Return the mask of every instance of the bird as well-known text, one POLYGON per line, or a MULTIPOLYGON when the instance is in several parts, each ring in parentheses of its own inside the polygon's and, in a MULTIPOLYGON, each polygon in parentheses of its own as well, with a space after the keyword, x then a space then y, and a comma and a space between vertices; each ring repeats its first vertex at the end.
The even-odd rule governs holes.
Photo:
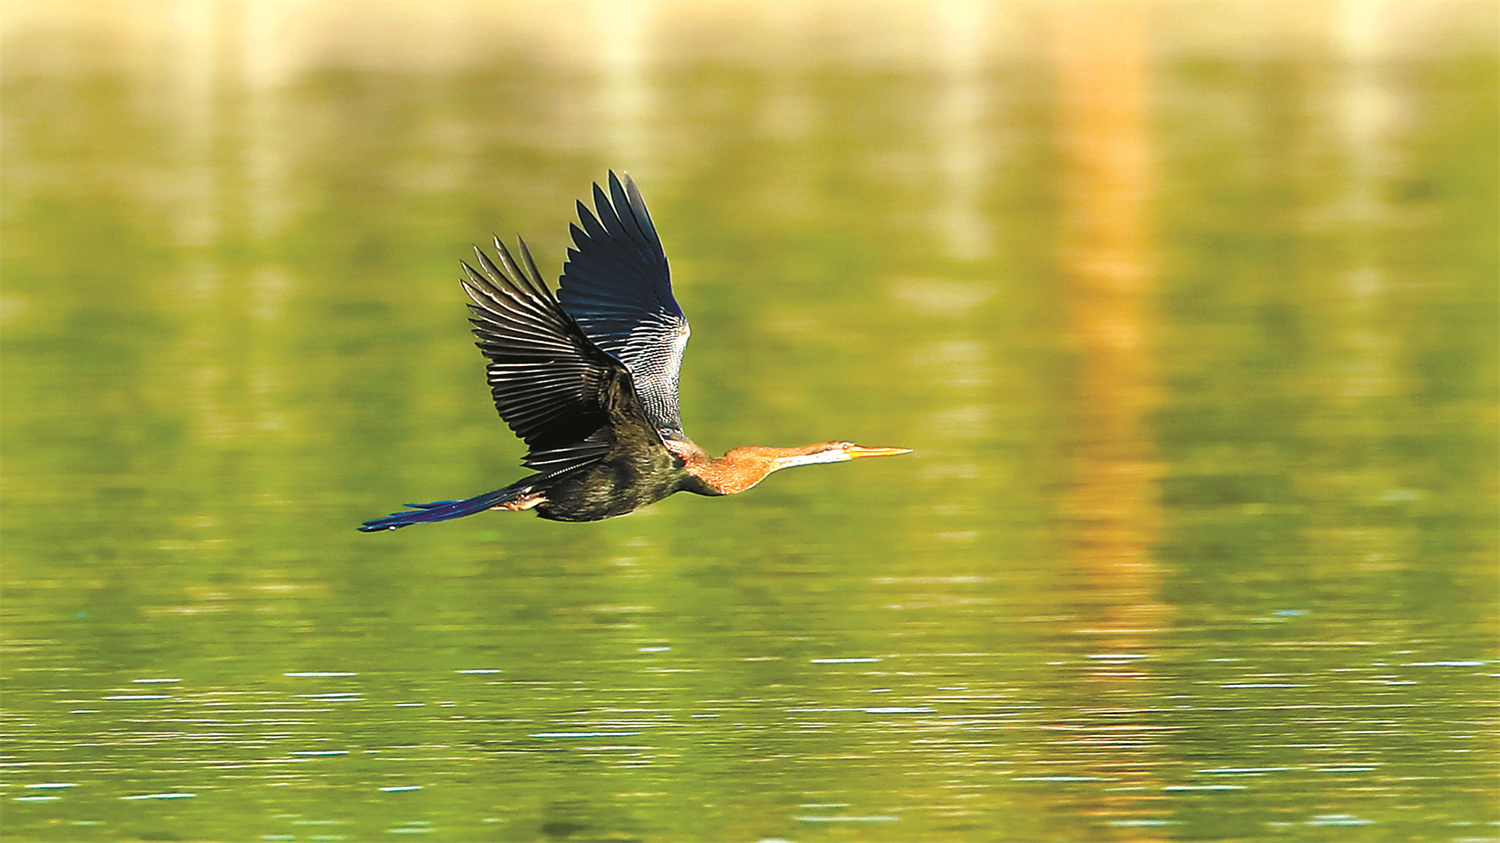
POLYGON ((622 182, 611 169, 605 189, 593 184, 593 212, 581 200, 556 295, 543 281, 524 239, 517 238, 517 257, 496 236, 494 261, 476 245, 473 264, 460 260, 474 340, 486 361, 487 380, 499 416, 529 448, 522 465, 535 473, 502 488, 465 499, 406 505, 405 510, 364 522, 358 530, 374 532, 463 517, 487 510, 528 511, 550 521, 591 522, 624 515, 681 491, 710 496, 737 494, 754 486, 771 473, 789 467, 909 453, 911 449, 861 446, 839 440, 789 448, 737 447, 715 459, 682 430, 678 399, 679 373, 690 331, 688 321, 673 295, 668 263, 658 234, 636 185, 627 172, 622 182))

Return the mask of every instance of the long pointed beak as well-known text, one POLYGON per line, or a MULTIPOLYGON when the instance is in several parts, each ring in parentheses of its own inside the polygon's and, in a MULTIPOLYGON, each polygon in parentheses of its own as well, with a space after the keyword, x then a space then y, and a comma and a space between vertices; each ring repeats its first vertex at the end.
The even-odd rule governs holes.
POLYGON ((875 457, 897 455, 911 452, 912 449, 900 448, 851 446, 847 448, 848 457, 852 458, 875 457))

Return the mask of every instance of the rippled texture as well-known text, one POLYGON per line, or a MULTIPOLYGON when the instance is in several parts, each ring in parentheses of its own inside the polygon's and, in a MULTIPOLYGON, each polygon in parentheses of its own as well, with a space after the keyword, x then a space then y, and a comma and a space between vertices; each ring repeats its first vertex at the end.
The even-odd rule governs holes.
POLYGON ((1500 347, 1495 5, 581 5, 185 4, 3 5, 0 293, 4 695, 0 829, 7 840, 366 840, 406 834, 446 840, 1456 840, 1500 837, 1497 741, 1497 351, 1500 347), (570 526, 503 512, 372 536, 353 527, 406 502, 474 494, 519 478, 522 448, 493 415, 456 278, 470 244, 522 233, 555 278, 575 201, 610 167, 630 171, 646 193, 694 333, 682 374, 684 428, 708 449, 840 439, 917 449, 901 458, 790 470, 733 499, 680 495, 621 520, 570 526))

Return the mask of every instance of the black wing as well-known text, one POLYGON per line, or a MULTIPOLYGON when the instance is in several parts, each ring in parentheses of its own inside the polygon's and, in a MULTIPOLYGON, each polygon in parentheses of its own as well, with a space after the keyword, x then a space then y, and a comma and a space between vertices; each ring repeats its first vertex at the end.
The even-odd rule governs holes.
POLYGON ((606 454, 615 441, 610 412, 635 418, 642 428, 652 428, 634 395, 630 373, 621 363, 598 349, 562 308, 542 280, 523 240, 519 243, 522 265, 518 265, 498 238, 495 243, 502 270, 476 247, 475 251, 482 274, 464 262, 463 286, 474 303, 470 307, 476 343, 488 360, 487 375, 496 407, 505 423, 530 446, 524 465, 551 475, 595 462, 606 454))
POLYGON ((640 193, 627 173, 623 185, 612 171, 608 177, 609 195, 594 184, 593 196, 597 217, 581 202, 577 203, 581 227, 570 226, 575 248, 569 248, 557 298, 592 342, 625 364, 630 371, 648 417, 662 435, 682 435, 678 401, 679 370, 690 330, 685 316, 673 297, 667 260, 640 193))

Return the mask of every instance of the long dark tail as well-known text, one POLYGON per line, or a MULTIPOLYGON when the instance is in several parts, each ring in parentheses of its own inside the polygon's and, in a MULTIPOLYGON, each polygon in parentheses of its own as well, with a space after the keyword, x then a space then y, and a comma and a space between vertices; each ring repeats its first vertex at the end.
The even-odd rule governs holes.
POLYGON ((474 514, 515 499, 532 488, 535 478, 528 478, 510 486, 463 500, 451 501, 440 501, 418 504, 407 504, 411 509, 364 522, 358 529, 364 532, 371 532, 396 529, 417 523, 445 521, 474 514))

